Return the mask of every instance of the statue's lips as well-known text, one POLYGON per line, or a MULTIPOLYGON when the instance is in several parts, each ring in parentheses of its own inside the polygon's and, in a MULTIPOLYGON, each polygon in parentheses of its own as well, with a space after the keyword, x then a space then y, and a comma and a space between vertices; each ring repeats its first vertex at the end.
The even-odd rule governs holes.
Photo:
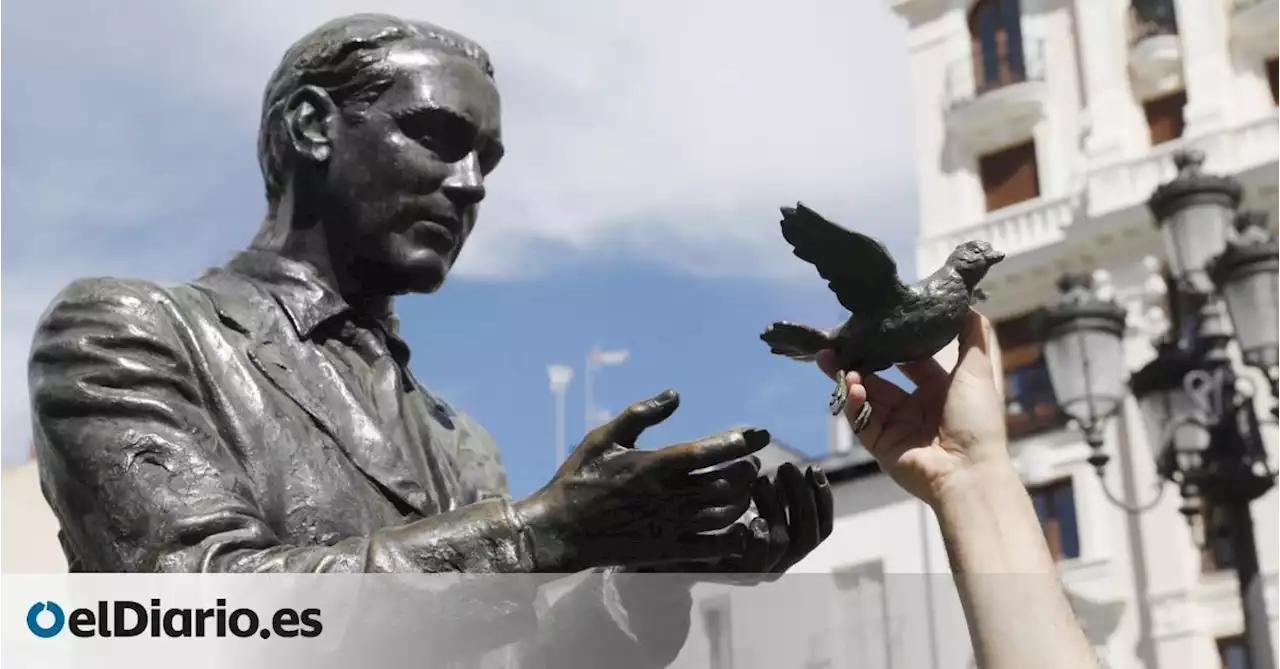
POLYGON ((445 251, 450 251, 457 245, 459 238, 458 232, 461 228, 461 223, 453 219, 424 219, 414 222, 409 228, 409 233, 412 239, 432 246, 445 251))

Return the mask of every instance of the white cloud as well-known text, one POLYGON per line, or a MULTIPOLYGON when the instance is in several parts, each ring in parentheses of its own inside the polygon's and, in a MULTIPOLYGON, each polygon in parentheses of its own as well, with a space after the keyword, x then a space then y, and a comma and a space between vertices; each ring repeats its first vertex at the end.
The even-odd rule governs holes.
POLYGON ((70 278, 91 274, 190 274, 249 238, 263 209, 253 151, 262 86, 287 45, 324 20, 351 12, 382 11, 429 20, 472 36, 492 51, 503 101, 508 158, 493 176, 479 227, 457 270, 462 277, 497 279, 548 269, 546 259, 626 256, 694 274, 812 274, 789 256, 777 233, 777 206, 801 200, 886 240, 901 254, 907 253, 915 211, 907 93, 904 31, 884 3, 817 0, 782 3, 720 0, 627 2, 325 1, 282 3, 230 0, 216 2, 28 0, 4 4, 12 28, 5 48, 11 157, 3 164, 10 197, 6 225, 3 361, 5 453, 25 436, 25 365, 31 328, 50 296, 70 278), (191 226, 190 248, 148 248, 145 236, 176 221, 191 226), (75 262, 54 255, 55 244, 76 244, 75 262), (127 249, 112 236, 125 229, 142 241, 127 249))
MULTIPOLYGON (((47 20, 31 30, 56 27, 67 35, 49 50, 56 65, 143 83, 135 105, 155 94, 224 108, 233 124, 253 126, 263 83, 286 46, 323 20, 353 11, 385 11, 432 20, 475 37, 493 52, 503 96, 509 158, 493 176, 480 229, 458 268, 461 274, 493 275, 538 264, 525 253, 529 242, 542 240, 585 251, 629 238, 645 253, 673 250, 687 261, 709 246, 730 244, 752 254, 776 249, 776 206, 798 199, 834 201, 848 211, 884 192, 905 193, 912 177, 908 116, 899 112, 906 99, 903 30, 883 4, 829 0, 781 4, 729 1, 617 3, 547 2, 353 2, 333 0, 270 6, 241 0, 215 3, 129 4, 106 9, 99 3, 76 3, 76 10, 29 10, 47 20)), ((116 149, 77 169, 90 172, 108 165, 116 177, 102 183, 139 219, 163 172, 157 165, 130 165, 128 152, 116 149)), ((191 151, 202 151, 200 129, 190 129, 191 151)), ((56 191, 49 197, 53 207, 68 206, 56 191)), ((246 155, 235 167, 250 171, 252 155, 246 155)), ((93 127, 109 137, 110 119, 93 127)), ((252 136, 239 145, 249 154, 252 136)))

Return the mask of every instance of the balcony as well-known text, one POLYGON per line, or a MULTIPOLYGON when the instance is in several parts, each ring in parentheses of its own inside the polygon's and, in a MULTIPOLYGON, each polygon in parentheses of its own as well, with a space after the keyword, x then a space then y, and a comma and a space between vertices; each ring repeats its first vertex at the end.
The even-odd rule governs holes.
POLYGON ((957 245, 970 240, 985 240, 1010 256, 1031 251, 1057 243, 1065 238, 1065 231, 1075 217, 1075 208, 1071 197, 1061 197, 1052 199, 1038 198, 993 212, 978 222, 922 241, 917 265, 922 272, 929 272, 941 265, 957 245))
POLYGON ((1167 142, 1136 159, 1123 161, 1099 168, 1089 174, 1086 187, 1087 211, 1090 219, 1133 206, 1142 206, 1157 186, 1172 179, 1177 174, 1171 156, 1182 147, 1204 150, 1207 158, 1205 172, 1236 175, 1277 162, 1278 120, 1274 112, 1253 121, 1206 135, 1167 142))
POLYGON ((1182 88, 1182 68, 1181 47, 1173 0, 1133 0, 1130 5, 1129 18, 1129 65, 1135 92, 1141 99, 1182 88))
POLYGON ((1048 104, 1049 92, 1044 80, 1044 64, 1043 43, 1037 40, 1025 40, 1021 49, 980 51, 953 64, 947 69, 944 94, 945 116, 948 129, 959 138, 975 153, 982 153, 1029 137, 1035 125, 1043 118, 1048 104))
POLYGON ((1234 0, 1231 9, 1231 24, 1232 38, 1247 52, 1259 58, 1274 57, 1277 53, 1277 44, 1280 39, 1280 30, 1277 25, 1280 21, 1280 0, 1234 0))

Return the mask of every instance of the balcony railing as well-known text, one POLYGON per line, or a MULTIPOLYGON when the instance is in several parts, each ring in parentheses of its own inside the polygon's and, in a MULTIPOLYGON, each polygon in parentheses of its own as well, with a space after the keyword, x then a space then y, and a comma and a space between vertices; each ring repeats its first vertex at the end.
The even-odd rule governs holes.
POLYGON ((1059 242, 1065 237, 1065 231, 1075 216, 1075 207, 1071 197, 1047 199, 1040 198, 1011 206, 993 213, 980 222, 947 232, 922 243, 919 266, 922 271, 932 271, 942 264, 957 245, 970 240, 983 240, 1010 255, 1024 253, 1059 242))
POLYGON ((1214 173, 1235 174, 1277 161, 1278 130, 1279 125, 1275 112, 1255 120, 1209 134, 1166 142, 1140 157, 1100 167, 1089 174, 1087 181, 1087 199, 1089 216, 1096 216, 1142 203, 1157 186, 1173 178, 1177 172, 1171 156, 1180 149, 1192 148, 1204 151, 1207 157, 1205 170, 1214 173))
POLYGON ((945 91, 945 104, 948 109, 964 104, 993 91, 1009 86, 1032 81, 1044 81, 1043 43, 1039 40, 1023 39, 1020 49, 1002 40, 996 49, 984 49, 976 48, 973 54, 954 63, 948 68, 945 91))
POLYGON ((1129 12, 1130 29, 1129 27, 1130 45, 1150 37, 1164 35, 1178 35, 1178 29, 1173 0, 1132 0, 1129 12))

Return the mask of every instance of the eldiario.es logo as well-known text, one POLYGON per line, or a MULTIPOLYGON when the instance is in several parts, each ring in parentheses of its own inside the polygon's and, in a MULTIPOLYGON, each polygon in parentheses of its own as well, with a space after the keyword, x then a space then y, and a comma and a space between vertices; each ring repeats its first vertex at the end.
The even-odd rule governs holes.
POLYGON ((77 637, 137 637, 146 634, 152 637, 182 638, 227 637, 249 638, 255 635, 265 639, 275 636, 313 638, 319 636, 323 630, 319 609, 311 608, 301 610, 282 608, 272 613, 268 625, 263 626, 256 611, 244 608, 227 610, 225 599, 218 598, 214 608, 164 608, 159 599, 150 599, 150 607, 131 600, 98 601, 94 608, 74 608, 68 615, 58 603, 50 601, 34 603, 27 612, 27 624, 33 635, 42 638, 53 638, 65 629, 77 637))

